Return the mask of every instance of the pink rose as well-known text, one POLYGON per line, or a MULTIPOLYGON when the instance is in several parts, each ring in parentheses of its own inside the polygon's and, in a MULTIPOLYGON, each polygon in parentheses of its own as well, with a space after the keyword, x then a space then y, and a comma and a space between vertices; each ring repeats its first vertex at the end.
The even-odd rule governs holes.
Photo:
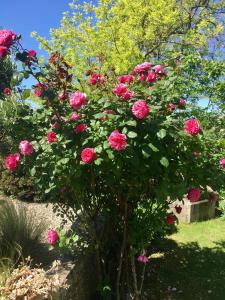
POLYGON ((74 122, 75 121, 79 119, 80 118, 80 114, 75 112, 75 113, 72 114, 70 118, 70 120, 74 122))
POLYGON ((96 152, 95 154, 94 148, 86 148, 82 151, 81 156, 82 160, 85 164, 89 164, 93 162, 97 157, 96 152))
POLYGON ((38 83, 33 86, 34 92, 34 93, 37 97, 41 97, 41 96, 43 92, 46 88, 46 85, 39 83, 38 83))
POLYGON ((146 82, 153 83, 157 80, 157 76, 156 73, 152 72, 149 72, 146 78, 146 82))
POLYGON ((179 105, 181 106, 185 106, 186 105, 186 101, 184 99, 180 98, 179 101, 179 105))
POLYGON ((225 158, 224 158, 220 160, 220 165, 224 170, 225 168, 225 158))
POLYGON ((76 134, 82 133, 83 132, 87 130, 87 125, 82 123, 80 124, 78 124, 75 128, 74 130, 76 134))
POLYGON ((5 158, 4 162, 8 170, 13 171, 16 169, 19 163, 20 159, 20 154, 18 153, 14 153, 16 154, 10 154, 5 158))
POLYGON ((144 264, 148 263, 149 260, 147 256, 143 255, 139 255, 141 256, 138 256, 137 260, 139 261, 137 262, 140 262, 144 264))
POLYGON ((118 151, 119 151, 123 150, 126 146, 127 144, 126 140, 126 136, 125 134, 121 134, 118 130, 116 130, 112 132, 108 138, 109 145, 112 146, 110 147, 118 151))
POLYGON ((155 65, 152 69, 156 74, 165 75, 167 74, 164 69, 161 65, 155 65))
POLYGON ((31 155, 33 152, 33 147, 31 143, 29 141, 25 140, 23 141, 21 141, 19 145, 19 148, 22 154, 26 156, 27 155, 31 155))
POLYGON ((36 57, 37 53, 35 50, 31 49, 32 50, 28 50, 27 52, 30 57, 36 57))
POLYGON ((0 46, 0 58, 4 58, 8 53, 8 48, 4 46, 0 46))
POLYGON ((47 137, 48 143, 52 143, 57 141, 57 137, 55 132, 49 132, 48 134, 47 132, 47 137))
POLYGON ((135 102, 132 107, 132 111, 135 117, 139 119, 145 119, 148 115, 150 110, 148 105, 147 104, 144 100, 139 100, 135 102))
POLYGON ((127 86, 126 84, 120 83, 121 84, 117 84, 113 91, 114 93, 115 94, 119 97, 121 97, 128 91, 127 86))
POLYGON ((185 132, 186 132, 191 135, 194 136, 198 135, 201 129, 200 125, 198 121, 196 119, 192 118, 193 119, 189 119, 185 122, 184 127, 185 132))
POLYGON ((146 78, 145 74, 142 74, 138 75, 138 81, 144 81, 146 78))
POLYGON ((196 187, 198 188, 190 188, 187 195, 188 200, 190 200, 190 202, 196 202, 200 199, 201 195, 201 191, 200 188, 196 187))
POLYGON ((72 93, 70 97, 70 102, 71 108, 72 106, 75 110, 79 109, 79 108, 87 103, 87 98, 86 94, 79 91, 75 91, 77 92, 72 93))
POLYGON ((91 76, 90 81, 89 79, 89 84, 94 85, 98 84, 99 83, 100 85, 104 84, 105 79, 103 75, 102 77, 101 74, 97 73, 93 73, 91 76))
POLYGON ((49 230, 47 236, 47 240, 50 245, 55 245, 57 242, 59 238, 59 236, 57 232, 58 231, 53 230, 49 230))
POLYGON ((60 101, 65 101, 68 95, 69 94, 65 91, 63 91, 58 95, 60 96, 58 96, 60 101))
POLYGON ((55 123, 51 123, 50 126, 52 129, 58 129, 60 126, 60 124, 56 122, 55 123))
POLYGON ((151 63, 147 62, 144 62, 144 63, 137 65, 134 69, 134 71, 136 74, 147 73, 151 67, 151 63))
POLYGON ((116 95, 124 100, 129 100, 134 97, 134 92, 128 90, 127 85, 122 83, 119 83, 114 89, 113 91, 116 95))
POLYGON ((174 215, 171 213, 167 215, 166 220, 166 224, 169 225, 170 225, 174 224, 175 220, 174 215))
POLYGON ((17 37, 16 34, 9 30, 8 30, 2 29, 4 30, 0 30, 0 46, 4 46, 8 48, 12 45, 13 42, 16 38, 17 37))
POLYGON ((7 87, 5 89, 4 87, 3 93, 6 95, 10 95, 11 91, 11 89, 7 87))
POLYGON ((134 76, 132 75, 122 75, 118 78, 118 82, 121 83, 125 83, 123 84, 128 83, 128 84, 132 82, 133 82, 134 78, 134 76))
POLYGON ((171 102, 169 102, 167 106, 166 112, 167 110, 167 112, 172 111, 176 109, 176 106, 171 102))
POLYGON ((122 95, 121 98, 126 101, 127 101, 134 97, 134 92, 127 90, 127 92, 122 95))
POLYGON ((175 208, 177 214, 180 214, 182 210, 182 207, 179 205, 180 206, 176 205, 175 208))

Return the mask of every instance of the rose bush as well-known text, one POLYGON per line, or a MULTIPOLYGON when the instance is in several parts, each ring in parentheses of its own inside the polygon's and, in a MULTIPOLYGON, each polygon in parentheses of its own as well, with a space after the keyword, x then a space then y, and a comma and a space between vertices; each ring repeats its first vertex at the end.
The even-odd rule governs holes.
MULTIPOLYGON (((71 207, 87 231, 86 238, 90 247, 96 250, 99 282, 107 282, 111 287, 113 298, 123 299, 126 294, 133 294, 135 299, 139 299, 142 285, 137 278, 135 261, 147 264, 148 258, 145 251, 156 234, 161 234, 167 226, 171 226, 177 220, 169 210, 169 204, 178 199, 182 200, 183 196, 188 193, 190 201, 197 201, 208 183, 214 188, 223 181, 224 174, 222 154, 219 147, 209 142, 203 128, 191 112, 187 104, 182 97, 186 98, 177 82, 176 74, 171 68, 146 62, 135 67, 128 75, 116 76, 114 72, 109 70, 102 80, 102 75, 91 73, 82 79, 72 77, 70 67, 58 53, 52 53, 49 63, 42 68, 37 61, 28 61, 23 72, 29 71, 38 81, 34 88, 34 93, 42 99, 42 106, 28 116, 36 130, 32 140, 25 134, 21 142, 5 160, 6 167, 11 171, 21 168, 25 169, 34 179, 38 188, 46 194, 49 200, 71 207), (18 160, 15 154, 19 148, 23 155, 18 160), (197 157, 193 155, 194 150, 202 153, 197 157), (214 181, 215 175, 218 180, 214 181)), ((16 56, 23 61, 23 52, 16 56)))

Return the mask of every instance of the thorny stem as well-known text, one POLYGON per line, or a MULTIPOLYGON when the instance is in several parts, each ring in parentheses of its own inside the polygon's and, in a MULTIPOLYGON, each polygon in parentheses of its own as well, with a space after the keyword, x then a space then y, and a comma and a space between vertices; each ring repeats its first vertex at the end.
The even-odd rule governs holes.
POLYGON ((132 273, 133 278, 134 290, 134 298, 135 300, 139 300, 139 294, 137 282, 137 277, 135 265, 134 255, 132 253, 132 245, 130 248, 131 252, 130 250, 131 263, 132 273))
POLYGON ((141 277, 140 289, 139 290, 139 294, 140 296, 142 291, 144 280, 145 274, 146 264, 144 264, 141 277))
POLYGON ((116 289, 116 296, 117 300, 120 300, 120 281, 122 268, 124 253, 126 245, 127 231, 127 199, 125 202, 125 209, 124 220, 124 224, 123 239, 120 253, 119 264, 117 276, 116 289))

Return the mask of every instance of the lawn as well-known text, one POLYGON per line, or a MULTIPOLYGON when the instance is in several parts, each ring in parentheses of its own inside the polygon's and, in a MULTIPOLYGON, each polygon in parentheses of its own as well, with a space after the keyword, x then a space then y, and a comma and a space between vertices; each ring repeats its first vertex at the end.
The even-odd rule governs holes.
POLYGON ((169 236, 157 246, 157 252, 151 256, 145 284, 146 288, 145 299, 152 300, 225 300, 225 221, 221 219, 216 219, 208 221, 186 225, 182 224, 178 226, 178 232, 169 236))

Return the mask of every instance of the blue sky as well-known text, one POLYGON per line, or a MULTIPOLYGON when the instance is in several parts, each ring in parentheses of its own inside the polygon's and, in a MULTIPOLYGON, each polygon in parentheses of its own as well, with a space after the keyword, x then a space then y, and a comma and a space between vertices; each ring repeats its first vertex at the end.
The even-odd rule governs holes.
MULTIPOLYGON (((0 26, 4 28, 10 29, 17 33, 17 34, 21 34, 23 38, 22 43, 25 48, 38 50, 38 44, 35 39, 30 37, 30 33, 33 31, 37 31, 40 36, 49 37, 49 29, 58 27, 60 25, 60 21, 62 17, 62 12, 69 10, 69 6, 70 0, 40 0, 36 1, 24 0, 8 0, 6 1, 1 1, 0 20, 0 26)), ((37 55, 44 54, 44 52, 39 50, 37 55)))

